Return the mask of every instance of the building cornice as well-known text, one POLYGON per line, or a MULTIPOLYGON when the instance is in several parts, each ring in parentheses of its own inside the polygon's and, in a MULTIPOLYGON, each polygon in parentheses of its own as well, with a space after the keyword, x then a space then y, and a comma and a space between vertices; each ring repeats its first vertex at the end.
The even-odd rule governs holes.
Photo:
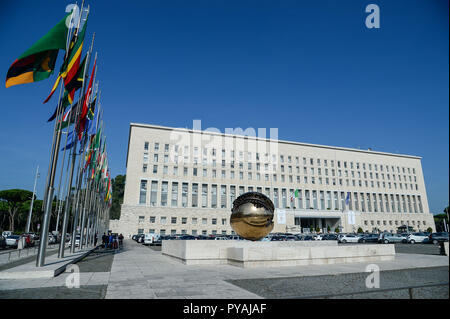
MULTIPOLYGON (((128 150, 129 152, 129 147, 131 135, 131 127, 139 127, 146 128, 163 130, 184 132, 189 133, 198 133, 211 135, 215 136, 219 136, 237 138, 252 139, 258 141, 263 141, 267 142, 288 144, 292 145, 303 146, 335 150, 344 151, 364 153, 368 154, 398 157, 408 158, 421 160, 423 158, 419 156, 408 155, 404 154, 398 154, 368 150, 355 149, 351 148, 313 144, 281 140, 277 140, 242 135, 236 135, 224 133, 220 133, 201 130, 196 130, 184 128, 179 128, 139 123, 130 123, 130 132, 128 144, 128 150)), ((128 161, 128 151, 127 153, 127 163, 128 161)))

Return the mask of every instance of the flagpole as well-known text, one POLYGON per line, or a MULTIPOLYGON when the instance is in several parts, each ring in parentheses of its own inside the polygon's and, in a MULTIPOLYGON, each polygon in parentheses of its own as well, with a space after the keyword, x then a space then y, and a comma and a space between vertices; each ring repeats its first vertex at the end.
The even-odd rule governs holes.
POLYGON ((28 216, 26 229, 26 233, 29 233, 30 229, 31 220, 33 208, 35 194, 36 188, 37 179, 39 176, 39 164, 37 167, 35 178, 34 186, 33 190, 33 194, 31 202, 31 204, 28 216))
MULTIPOLYGON (((57 232, 59 223, 60 215, 62 208, 61 192, 61 188, 63 176, 63 172, 65 160, 65 157, 67 149, 67 143, 69 132, 69 127, 68 125, 67 130, 64 134, 66 135, 64 151, 63 152, 63 157, 62 162, 60 175, 58 189, 58 193, 57 191, 58 197, 58 211, 56 224, 55 228, 55 232, 57 232)), ((66 184, 67 182, 67 176, 66 178, 66 184)))

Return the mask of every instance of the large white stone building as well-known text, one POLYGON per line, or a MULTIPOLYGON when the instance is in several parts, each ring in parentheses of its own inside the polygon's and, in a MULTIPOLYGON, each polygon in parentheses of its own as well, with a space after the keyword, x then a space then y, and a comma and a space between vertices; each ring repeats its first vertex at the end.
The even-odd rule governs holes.
POLYGON ((318 228, 323 232, 338 228, 344 232, 354 232, 360 227, 365 231, 387 231, 396 232, 399 226, 409 226, 416 230, 435 229, 433 217, 429 210, 425 185, 421 164, 421 157, 372 151, 285 141, 257 136, 249 129, 244 132, 251 136, 141 124, 130 123, 127 159, 126 184, 120 220, 110 220, 110 229, 128 236, 133 234, 153 232, 161 234, 233 234, 229 221, 233 200, 244 192, 257 191, 266 194, 276 206, 274 232, 306 232, 318 228), (285 215, 285 223, 278 223, 278 218, 285 215))

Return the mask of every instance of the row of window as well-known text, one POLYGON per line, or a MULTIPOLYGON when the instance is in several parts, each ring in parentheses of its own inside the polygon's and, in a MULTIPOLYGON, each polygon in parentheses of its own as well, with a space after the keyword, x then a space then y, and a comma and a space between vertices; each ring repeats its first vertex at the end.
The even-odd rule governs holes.
MULTIPOLYGON (((394 222, 396 226, 401 225, 405 225, 404 221, 402 219, 400 222, 397 220, 394 221, 390 220, 388 221, 384 220, 383 221, 382 220, 383 226, 387 226, 389 222, 389 226, 393 226, 394 222)), ((420 225, 426 226, 426 221, 422 221, 418 220, 417 222, 417 226, 422 226, 420 225)), ((370 219, 370 225, 374 227, 375 223, 375 221, 371 220, 370 219)), ((379 227, 381 225, 381 221, 379 219, 376 223, 379 227)), ((364 223, 365 226, 368 226, 369 222, 369 221, 365 220, 364 223)), ((411 221, 411 223, 412 225, 416 225, 416 221, 411 221)), ((410 226, 410 221, 407 221, 407 225, 410 226)))
MULTIPOLYGON (((246 191, 250 192, 255 191, 262 193, 271 198, 276 208, 328 210, 342 210, 346 208, 357 211, 366 212, 423 213, 421 195, 372 193, 360 192, 326 191, 261 187, 245 186, 205 184, 182 182, 184 183, 163 181, 150 181, 150 206, 169 206, 169 184, 171 188, 170 206, 179 207, 179 194, 181 190, 181 207, 188 207, 188 199, 190 198, 189 206, 207 208, 225 208, 233 203, 235 199, 246 191), (210 196, 210 203, 207 197, 210 196)), ((147 180, 141 180, 139 204, 147 205, 147 180)))
MULTIPOLYGON (((307 167, 303 167, 303 175, 310 175, 340 177, 346 177, 372 179, 391 180, 391 175, 393 181, 402 181, 402 175, 378 173, 364 172, 356 171, 352 171, 337 169, 339 170, 324 168, 326 169, 310 167, 309 171, 307 167)), ((264 164, 264 172, 277 172, 277 165, 273 163, 271 167, 269 164, 264 164), (272 171, 268 169, 272 167, 272 171)), ((262 166, 258 163, 256 165, 252 165, 252 163, 247 163, 247 171, 251 171, 255 167, 257 172, 261 171, 262 166)), ((293 174, 293 167, 289 165, 285 171, 285 165, 280 165, 280 172, 283 173, 293 174)), ((403 175, 403 181, 417 182, 417 176, 403 175)), ((158 164, 153 164, 153 173, 157 175, 158 169, 158 164)), ((173 168, 173 174, 178 176, 178 167, 176 164, 173 168)), ((198 169, 197 167, 193 167, 192 175, 197 176, 198 169)), ((143 173, 147 172, 148 168, 148 164, 144 163, 143 166, 143 173)), ((168 165, 163 165, 163 172, 168 174, 168 165)), ((239 170, 244 170, 244 166, 243 162, 239 162, 239 170)), ((188 175, 188 167, 184 166, 183 169, 184 174, 188 175)), ((206 178, 208 169, 203 167, 203 174, 206 178)), ((296 165, 296 174, 300 174, 300 167, 296 165)), ((235 167, 234 163, 231 163, 229 168, 234 169, 235 167)), ((222 160, 222 168, 225 168, 225 164, 222 160)), ((213 162, 213 167, 216 167, 215 162, 213 162)), ((217 172, 214 168, 211 172, 217 172)), ((221 171, 225 174, 225 170, 221 171)))
MULTIPOLYGON (((354 162, 350 162, 338 160, 331 160, 316 158, 317 159, 302 157, 303 165, 320 166, 328 167, 332 167, 343 168, 370 170, 384 172, 382 171, 390 172, 388 171, 406 174, 416 174, 415 168, 406 167, 402 167, 391 165, 366 163, 354 162)), ((300 156, 282 155, 276 156, 278 155, 265 153, 263 157, 258 151, 254 153, 241 151, 236 152, 230 149, 229 153, 231 159, 236 159, 235 155, 238 154, 240 160, 244 160, 244 153, 247 153, 246 162, 258 162, 264 160, 267 164, 269 161, 276 164, 278 159, 280 163, 294 163, 293 159, 295 158, 295 164, 300 164, 300 156)), ((177 163, 179 155, 184 154, 183 158, 188 162, 190 157, 189 146, 185 145, 182 149, 179 145, 173 145, 172 152, 170 152, 170 144, 164 144, 164 153, 170 153, 172 160, 177 163)), ((203 154, 204 162, 207 162, 209 153, 213 157, 217 156, 217 150, 214 148, 203 148, 203 154)), ((157 141, 154 145, 154 162, 158 161, 159 144, 157 141)), ((148 160, 149 142, 144 142, 144 161, 148 160)), ((194 163, 198 162, 199 151, 199 147, 193 147, 193 151, 194 163)), ((222 148, 222 162, 225 163, 226 155, 226 150, 222 148)), ((169 160, 169 154, 164 154, 164 161, 169 160)))
MULTIPOLYGON (((172 217, 170 218, 171 224, 177 224, 177 221, 181 220, 181 224, 187 224, 189 218, 185 217, 181 217, 179 220, 177 217, 172 217)), ((167 217, 165 216, 160 216, 159 221, 160 224, 166 224, 167 222, 167 217)), ((199 220, 200 219, 196 217, 192 217, 191 220, 191 224, 194 225, 198 224, 199 220)), ((208 218, 201 218, 201 225, 208 225, 208 218)), ((156 216, 150 216, 149 219, 149 223, 156 223, 156 216)), ((211 218, 211 225, 217 225, 218 223, 218 219, 216 218, 211 218)), ((145 216, 139 216, 138 218, 138 222, 141 223, 145 222, 145 216)), ((227 219, 222 217, 221 221, 221 225, 227 225, 227 219)))
MULTIPOLYGON (((377 181, 369 180, 363 180, 335 178, 308 176, 303 176, 303 183, 308 184, 308 183, 322 185, 344 186, 345 181, 345 186, 362 187, 362 186, 375 188, 384 188, 406 190, 419 190, 418 184, 409 183, 377 181)), ((202 177, 207 178, 218 178, 216 169, 211 170, 211 175, 208 174, 208 169, 202 169, 202 177)), ((278 174, 264 174, 264 181, 269 182, 278 182, 278 174)), ((247 180, 252 180, 261 181, 262 174, 258 173, 254 174, 251 172, 247 172, 247 180)), ((282 174, 280 176, 280 182, 285 183, 294 183, 294 175, 288 175, 286 180, 286 175, 282 174)), ((173 166, 172 176, 178 176, 178 166, 173 166)), ((227 179, 227 173, 225 170, 221 170, 221 179, 227 179)), ((188 178, 188 167, 183 167, 183 176, 188 178)), ((163 175, 169 175, 168 166, 163 166, 163 175)), ((192 176, 199 176, 198 169, 194 167, 192 172, 192 176)), ((229 179, 235 179, 235 171, 229 171, 229 179)), ((158 165, 153 165, 153 173, 158 175, 158 165)), ((244 180, 244 172, 239 171, 239 180, 244 180)), ((296 183, 301 183, 301 176, 296 175, 296 183)), ((147 164, 144 164, 143 169, 143 173, 147 172, 147 164)), ((335 176, 334 169, 332 176, 335 176)), ((393 180, 395 180, 395 175, 393 175, 393 180)), ((416 183, 416 178, 414 175, 414 180, 416 183)), ((403 179, 406 180, 406 174, 403 179)), ((390 179, 389 173, 387 178, 390 179)), ((340 177, 343 174, 339 174, 340 177)))

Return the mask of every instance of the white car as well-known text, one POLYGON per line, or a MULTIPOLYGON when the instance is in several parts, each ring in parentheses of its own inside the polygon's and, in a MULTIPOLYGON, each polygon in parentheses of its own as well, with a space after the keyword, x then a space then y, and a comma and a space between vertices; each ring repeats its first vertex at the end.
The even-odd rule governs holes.
POLYGON ((341 243, 345 243, 350 242, 358 243, 360 237, 354 234, 343 234, 338 237, 338 241, 341 243))
POLYGON ((417 243, 421 243, 426 239, 428 239, 428 236, 424 233, 412 233, 407 236, 407 242, 413 244, 417 243))
POLYGON ((320 235, 315 235, 314 238, 314 240, 322 240, 324 235, 322 234, 318 234, 320 235))
POLYGON ((20 241, 20 236, 18 235, 11 235, 7 237, 6 238, 6 246, 14 247, 18 247, 19 239, 20 241))
POLYGON ((152 244, 159 239, 159 235, 153 233, 149 233, 144 235, 143 243, 144 245, 148 245, 152 244))

